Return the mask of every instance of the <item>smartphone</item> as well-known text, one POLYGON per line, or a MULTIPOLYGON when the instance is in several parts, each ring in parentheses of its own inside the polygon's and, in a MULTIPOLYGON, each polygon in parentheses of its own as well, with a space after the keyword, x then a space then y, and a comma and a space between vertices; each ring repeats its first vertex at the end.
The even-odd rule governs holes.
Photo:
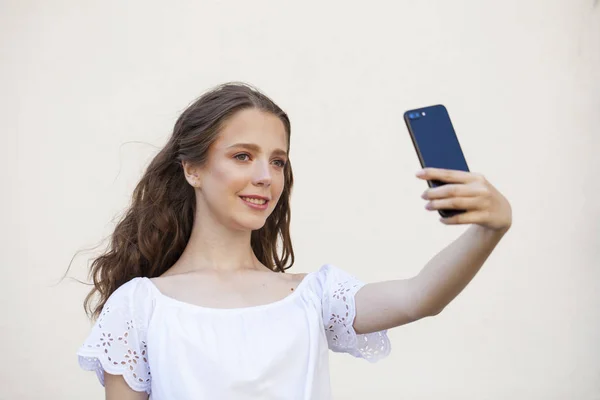
MULTIPOLYGON (((430 167, 456 170, 469 171, 467 163, 457 137, 446 107, 442 105, 435 105, 406 111, 403 116, 422 168, 430 167)), ((441 216, 446 218, 465 212, 465 210, 446 209, 448 210, 437 210, 441 216)), ((448 183, 437 180, 427 181, 429 187, 437 187, 448 183)))

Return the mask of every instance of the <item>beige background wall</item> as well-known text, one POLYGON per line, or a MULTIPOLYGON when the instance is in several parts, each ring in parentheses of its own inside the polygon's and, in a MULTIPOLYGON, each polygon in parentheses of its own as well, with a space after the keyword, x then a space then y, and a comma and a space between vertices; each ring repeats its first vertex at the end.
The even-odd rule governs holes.
MULTIPOLYGON (((391 331, 393 354, 377 365, 332 353, 332 383, 337 399, 600 399, 600 202, 598 185, 600 138, 600 6, 593 0, 328 2, 238 1, 37 1, 5 0, 0 3, 0 150, 2 245, 0 253, 0 399, 102 399, 104 394, 94 375, 80 370, 74 354, 90 328, 80 304, 88 288, 68 280, 55 287, 76 251, 92 246, 110 233, 113 219, 127 204, 129 196, 146 163, 167 138, 178 114, 201 92, 223 81, 240 80, 257 85, 289 112, 292 120, 292 155, 297 183, 293 199, 293 227, 298 271, 310 271, 329 261, 369 281, 413 276, 437 252, 465 229, 441 225, 419 197, 426 185, 413 176, 419 165, 401 117, 407 108, 438 103, 447 105, 472 170, 482 173, 512 201, 515 225, 471 285, 439 316, 391 331)), ((85 278, 88 253, 75 258, 70 276, 85 278)))

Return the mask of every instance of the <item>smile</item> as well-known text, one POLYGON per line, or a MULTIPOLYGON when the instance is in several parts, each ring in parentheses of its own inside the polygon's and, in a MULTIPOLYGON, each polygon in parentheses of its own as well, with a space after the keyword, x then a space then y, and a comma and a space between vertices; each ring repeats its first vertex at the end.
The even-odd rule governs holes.
POLYGON ((247 197, 241 197, 244 201, 251 202, 251 203, 261 205, 266 203, 266 200, 262 199, 251 198, 247 197))
POLYGON ((266 209, 267 207, 268 201, 265 199, 261 199, 246 197, 240 196, 241 199, 249 206, 256 209, 266 209))

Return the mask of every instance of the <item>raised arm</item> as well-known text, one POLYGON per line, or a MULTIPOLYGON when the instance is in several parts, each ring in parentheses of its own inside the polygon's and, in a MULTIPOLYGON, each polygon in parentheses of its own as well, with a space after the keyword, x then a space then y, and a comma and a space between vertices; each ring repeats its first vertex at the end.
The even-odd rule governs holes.
POLYGON ((104 374, 105 384, 105 400, 148 400, 149 395, 145 392, 141 392, 135 391, 128 386, 124 379, 122 375, 114 375, 106 373, 104 374))
POLYGON ((438 169, 425 169, 419 178, 427 180, 435 179, 450 183, 440 187, 429 189, 423 194, 423 198, 429 201, 427 209, 431 210, 446 209, 466 209, 468 212, 441 220, 446 225, 473 224, 466 232, 430 260, 417 276, 409 279, 389 281, 367 284, 356 294, 356 316, 354 322, 354 327, 357 333, 367 333, 395 327, 438 314, 459 294, 474 277, 511 225, 512 221, 512 212, 509 202, 481 175, 467 172, 438 169))

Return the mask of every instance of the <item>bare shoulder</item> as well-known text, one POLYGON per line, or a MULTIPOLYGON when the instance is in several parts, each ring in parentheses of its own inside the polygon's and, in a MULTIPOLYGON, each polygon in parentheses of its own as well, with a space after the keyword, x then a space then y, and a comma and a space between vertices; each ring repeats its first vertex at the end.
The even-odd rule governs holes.
POLYGON ((181 279, 181 276, 177 275, 164 275, 162 276, 149 278, 152 283, 161 291, 165 289, 167 290, 171 287, 176 286, 181 279))
POLYGON ((286 273, 286 275, 288 275, 293 279, 297 280, 301 280, 309 274, 307 273, 286 273))
POLYGON ((309 274, 307 273, 286 273, 284 274, 282 274, 291 282, 300 284, 299 283, 309 274))
POLYGON ((150 278, 150 280, 159 290, 165 294, 172 294, 191 286, 195 287, 195 288, 214 285, 215 281, 215 274, 208 271, 201 271, 185 272, 182 273, 178 272, 170 272, 157 277, 150 278))

